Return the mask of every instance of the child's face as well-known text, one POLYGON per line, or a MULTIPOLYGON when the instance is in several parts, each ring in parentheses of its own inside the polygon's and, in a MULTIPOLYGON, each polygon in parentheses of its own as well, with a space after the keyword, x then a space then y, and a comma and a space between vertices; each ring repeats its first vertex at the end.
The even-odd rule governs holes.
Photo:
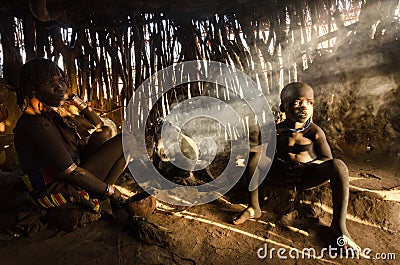
POLYGON ((39 100, 52 107, 57 107, 63 104, 66 91, 66 83, 63 77, 61 76, 54 76, 42 82, 37 86, 36 91, 36 96, 39 100))
POLYGON ((282 102, 285 114, 288 119, 294 122, 299 122, 303 123, 312 117, 313 113, 314 99, 314 94, 312 88, 305 86, 293 91, 286 98, 284 102, 282 102))

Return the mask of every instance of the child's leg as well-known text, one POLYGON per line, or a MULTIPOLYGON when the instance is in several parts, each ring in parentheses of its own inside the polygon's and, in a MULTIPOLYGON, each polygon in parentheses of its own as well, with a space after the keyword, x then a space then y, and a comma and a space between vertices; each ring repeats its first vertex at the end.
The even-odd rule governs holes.
POLYGON ((346 217, 349 195, 349 175, 347 167, 343 161, 338 159, 333 159, 314 166, 305 172, 302 181, 298 187, 300 189, 309 189, 320 185, 329 180, 331 185, 333 206, 333 217, 331 227, 336 237, 337 236, 345 235, 350 237, 349 233, 346 226, 346 217))
MULTIPOLYGON (((259 201, 259 197, 258 188, 257 188, 249 193, 249 204, 247 208, 243 211, 238 216, 234 218, 233 223, 237 225, 243 223, 247 220, 251 218, 261 218, 261 211, 259 201)), ((260 152, 251 152, 249 156, 249 162, 245 171, 246 183, 249 184, 252 177, 257 178, 259 177, 259 170, 257 166, 260 155, 260 152)))

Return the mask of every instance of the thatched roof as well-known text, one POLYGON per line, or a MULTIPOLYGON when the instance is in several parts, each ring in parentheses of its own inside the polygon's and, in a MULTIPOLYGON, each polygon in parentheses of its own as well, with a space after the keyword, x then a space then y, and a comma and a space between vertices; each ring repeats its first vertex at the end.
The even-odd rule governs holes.
MULTIPOLYGON (((338 51, 348 51, 347 44, 375 40, 381 42, 383 38, 387 41, 396 40, 398 32, 398 19, 394 23, 395 11, 399 4, 399 0, 371 1, 343 0, 339 1, 293 0, 282 1, 266 0, 199 0, 195 1, 183 0, 37 0, 2 0, 0 4, 0 30, 3 55, 3 75, 12 85, 17 85, 18 68, 23 62, 24 58, 47 57, 57 61, 62 57, 64 68, 68 74, 72 91, 86 96, 103 110, 110 111, 130 97, 135 88, 154 72, 175 63, 195 59, 205 59, 230 63, 249 74, 269 94, 278 94, 282 85, 298 79, 310 65, 321 58, 334 55, 338 51)), ((356 52, 365 45, 353 48, 356 52)))
MULTIPOLYGON (((233 65, 250 76, 269 99, 273 110, 279 115, 279 93, 284 84, 294 81, 306 81, 333 100, 332 94, 339 97, 334 108, 327 101, 325 110, 315 112, 316 119, 320 116, 328 120, 337 115, 340 120, 345 113, 351 113, 343 123, 343 127, 356 128, 350 132, 338 127, 343 121, 337 121, 333 127, 326 126, 334 138, 358 139, 362 142, 369 141, 378 135, 384 135, 386 141, 391 142, 399 136, 395 132, 391 137, 376 131, 394 127, 393 132, 399 129, 398 102, 396 83, 386 85, 389 95, 380 95, 394 100, 387 104, 391 108, 384 113, 380 104, 367 104, 365 98, 375 103, 375 94, 367 94, 366 90, 376 91, 375 87, 381 85, 380 81, 369 82, 368 76, 387 75, 387 80, 399 80, 400 0, 367 1, 363 0, 288 0, 284 1, 268 0, 104 0, 1 0, 0 5, 0 47, 1 51, 0 74, 13 88, 18 85, 19 69, 25 60, 37 57, 47 57, 61 64, 69 78, 68 88, 91 102, 94 108, 117 122, 122 120, 124 107, 140 85, 153 74, 166 67, 189 60, 206 60, 222 62, 233 65), (369 117, 369 122, 359 123, 367 115, 364 111, 366 105, 371 106, 384 117, 375 119, 369 117), (362 110, 356 116, 354 108, 357 98, 362 98, 365 102, 356 105, 362 110), (392 125, 387 127, 387 119, 392 125)), ((173 90, 175 98, 207 94, 207 85, 193 84, 173 90)), ((172 93, 166 93, 162 98, 165 105, 172 101, 172 93)), ((163 113, 165 107, 156 106, 153 113, 163 113)), ((148 94, 139 100, 148 105, 148 94)))
POLYGON ((86 1, 78 0, 23 0, 9 1, 7 0, 0 3, 0 10, 8 12, 18 17, 22 17, 26 16, 27 9, 32 12, 35 17, 42 21, 55 19, 61 22, 75 27, 87 23, 87 18, 100 17, 104 18, 121 17, 134 13, 156 13, 161 12, 166 14, 167 16, 179 19, 200 19, 219 14, 243 12, 248 13, 257 13, 260 15, 265 15, 282 5, 282 7, 289 4, 290 2, 294 3, 297 1, 284 1, 280 4, 273 1, 251 0, 199 0, 195 1, 183 0, 115 0, 90 0, 86 1))

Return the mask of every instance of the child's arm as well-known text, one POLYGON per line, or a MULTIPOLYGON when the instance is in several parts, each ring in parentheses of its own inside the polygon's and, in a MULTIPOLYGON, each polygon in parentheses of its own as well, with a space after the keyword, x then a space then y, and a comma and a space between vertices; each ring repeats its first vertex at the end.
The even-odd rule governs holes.
POLYGON ((325 134, 321 128, 317 126, 316 131, 314 143, 314 148, 317 155, 317 159, 312 162, 315 163, 319 164, 323 162, 328 160, 333 159, 333 158, 330 147, 327 141, 325 134))

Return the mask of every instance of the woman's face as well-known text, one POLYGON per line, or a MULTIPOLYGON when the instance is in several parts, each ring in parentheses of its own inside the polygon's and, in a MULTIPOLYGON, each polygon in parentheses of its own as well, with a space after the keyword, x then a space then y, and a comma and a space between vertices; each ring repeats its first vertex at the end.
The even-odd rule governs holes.
POLYGON ((65 79, 61 76, 54 76, 44 81, 43 81, 37 86, 35 95, 39 100, 52 107, 56 107, 61 106, 64 102, 64 97, 67 88, 65 79))

